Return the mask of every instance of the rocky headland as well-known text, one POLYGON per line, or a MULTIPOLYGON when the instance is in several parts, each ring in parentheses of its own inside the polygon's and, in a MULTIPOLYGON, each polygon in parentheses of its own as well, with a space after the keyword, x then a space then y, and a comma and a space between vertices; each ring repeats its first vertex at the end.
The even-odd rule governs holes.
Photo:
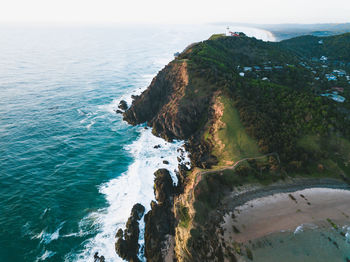
MULTIPOLYGON (((304 187, 293 187, 295 180, 303 185, 330 178, 332 182, 342 187, 349 181, 350 142, 350 124, 343 112, 350 112, 349 104, 337 104, 319 95, 314 86, 325 89, 330 87, 315 80, 314 74, 320 74, 325 62, 315 61, 312 56, 324 52, 330 57, 326 68, 334 66, 330 61, 342 61, 347 64, 350 51, 340 54, 337 50, 337 37, 322 39, 324 44, 320 46, 317 37, 304 44, 303 38, 274 43, 260 41, 240 33, 239 37, 212 36, 209 40, 192 45, 161 70, 142 94, 134 97, 130 108, 123 107, 123 119, 134 126, 146 122, 154 134, 168 141, 183 140, 191 161, 190 171, 184 164, 179 164, 178 183, 175 187, 167 169, 161 169, 155 172, 154 192, 156 201, 151 202, 151 209, 145 216, 145 241, 144 254, 147 261, 241 261, 253 259, 252 251, 234 239, 244 228, 231 224, 236 219, 234 210, 248 201, 272 194, 267 187, 277 185, 278 192, 295 192, 304 187), (230 230, 222 226, 224 221, 230 221, 230 230), (300 46, 304 48, 301 53, 300 46)), ((133 209, 125 231, 119 230, 117 235, 116 252, 127 261, 137 261, 138 239, 138 222, 143 215, 133 209)), ((350 35, 344 35, 345 40, 350 46, 350 35)))

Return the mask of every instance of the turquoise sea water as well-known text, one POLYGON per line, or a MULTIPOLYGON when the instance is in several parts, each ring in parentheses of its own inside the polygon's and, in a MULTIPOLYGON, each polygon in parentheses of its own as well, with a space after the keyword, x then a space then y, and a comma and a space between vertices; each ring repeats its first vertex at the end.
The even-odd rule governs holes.
MULTIPOLYGON (((332 228, 317 227, 314 225, 304 225, 299 227, 295 232, 289 232, 289 231, 273 234, 253 241, 249 246, 252 252, 254 261, 263 262, 278 262, 280 261, 289 262, 346 262, 350 260, 350 226, 344 226, 336 230, 332 228), (340 234, 340 232, 346 233, 344 235, 340 234)), ((245 261, 250 261, 247 257, 245 261)))
MULTIPOLYGON (((134 203, 141 202, 149 209, 149 202, 153 197, 153 172, 160 167, 165 167, 161 160, 167 158, 170 162, 169 168, 173 170, 176 166, 176 150, 181 143, 170 144, 152 136, 149 129, 128 126, 114 111, 122 98, 130 101, 130 95, 138 93, 148 85, 155 74, 172 59, 174 53, 182 50, 190 43, 208 38, 212 33, 223 32, 225 27, 215 26, 152 26, 60 27, 1 26, 0 31, 0 261, 91 261, 95 250, 106 256, 107 261, 120 261, 113 249, 114 234, 119 226, 123 227, 134 203), (162 147, 159 151, 152 147, 161 143, 162 147)), ((248 33, 264 38, 271 37, 266 32, 248 29, 248 33)))

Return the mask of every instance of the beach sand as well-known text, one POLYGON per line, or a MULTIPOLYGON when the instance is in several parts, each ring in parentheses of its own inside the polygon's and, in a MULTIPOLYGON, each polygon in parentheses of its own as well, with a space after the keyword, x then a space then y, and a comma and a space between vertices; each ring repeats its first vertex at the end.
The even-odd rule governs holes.
POLYGON ((274 233, 284 231, 295 231, 301 224, 307 224, 331 227, 331 224, 326 219, 330 219, 336 224, 342 225, 349 224, 350 220, 350 190, 326 188, 310 188, 288 193, 278 193, 251 200, 240 206, 236 207, 234 211, 225 215, 223 224, 221 225, 224 230, 224 239, 229 242, 233 240, 240 243, 244 243, 274 233))

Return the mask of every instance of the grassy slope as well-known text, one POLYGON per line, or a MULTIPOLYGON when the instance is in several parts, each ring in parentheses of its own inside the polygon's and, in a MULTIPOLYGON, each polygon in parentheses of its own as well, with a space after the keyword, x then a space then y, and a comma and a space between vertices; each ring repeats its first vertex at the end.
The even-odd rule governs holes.
POLYGON ((259 156, 260 155, 257 144, 246 132, 244 127, 240 121, 239 114, 237 110, 233 105, 232 99, 223 96, 221 100, 224 106, 224 113, 221 119, 225 126, 218 131, 218 136, 219 138, 225 146, 224 154, 223 154, 226 159, 233 161, 237 161, 243 158, 259 156))
POLYGON ((258 146, 255 140, 253 139, 247 134, 245 129, 240 120, 239 114, 237 110, 233 105, 234 101, 230 98, 224 95, 217 98, 217 103, 223 111, 223 115, 216 121, 215 125, 219 125, 219 126, 214 134, 209 132, 209 127, 204 134, 204 139, 211 140, 214 147, 212 153, 217 157, 219 162, 217 168, 224 166, 232 165, 236 162, 244 158, 261 156, 258 146))

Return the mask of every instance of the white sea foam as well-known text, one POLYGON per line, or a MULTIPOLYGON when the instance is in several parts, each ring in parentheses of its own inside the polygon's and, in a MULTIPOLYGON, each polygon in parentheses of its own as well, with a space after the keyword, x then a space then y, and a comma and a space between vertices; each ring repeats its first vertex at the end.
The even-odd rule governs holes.
POLYGON ((45 208, 45 209, 41 215, 40 216, 41 220, 42 219, 49 213, 50 209, 51 208, 45 208))
POLYGON ((115 113, 115 110, 119 109, 118 108, 119 103, 121 99, 113 99, 112 102, 104 105, 98 106, 98 109, 104 111, 111 113, 115 113))
POLYGON ((90 121, 90 122, 86 127, 87 130, 91 130, 89 129, 97 122, 93 120, 90 121))
POLYGON ((344 225, 342 229, 344 229, 342 230, 346 232, 345 234, 346 242, 349 243, 350 243, 350 226, 346 225, 345 226, 344 225))
POLYGON ((313 230, 318 228, 318 226, 314 224, 308 223, 304 224, 302 224, 295 229, 294 234, 298 234, 304 232, 305 229, 309 229, 313 230))
POLYGON ((37 258, 36 261, 44 261, 49 258, 56 254, 57 253, 49 250, 45 250, 41 253, 40 257, 37 258))
POLYGON ((295 230, 294 233, 295 234, 297 234, 303 232, 303 225, 298 226, 295 230))
MULTIPOLYGON (((170 143, 152 135, 151 130, 140 127, 139 130, 141 134, 138 140, 125 148, 133 156, 134 160, 125 173, 118 177, 100 186, 100 192, 105 195, 107 201, 109 206, 106 208, 90 214, 86 219, 92 221, 93 225, 97 227, 99 233, 85 244, 84 249, 80 254, 70 254, 66 256, 66 261, 93 261, 93 254, 98 251, 100 255, 104 255, 107 261, 122 261, 116 254, 114 249, 115 235, 118 228, 124 228, 132 207, 136 203, 140 203, 145 206, 146 212, 150 210, 150 203, 154 198, 153 186, 154 184, 154 172, 160 168, 167 168, 176 183, 176 176, 174 170, 176 170, 178 164, 177 157, 182 154, 177 149, 183 145, 183 142, 178 142, 170 143), (164 164, 162 160, 167 160, 170 164, 164 164), (153 147, 160 144, 158 149, 153 147)), ((143 222, 141 228, 143 231, 143 222)), ((141 244, 143 240, 141 236, 141 244)))
POLYGON ((65 222, 65 221, 61 223, 60 224, 56 230, 52 233, 47 232, 46 229, 42 230, 39 234, 34 235, 31 239, 40 239, 40 242, 46 244, 48 244, 53 241, 59 238, 59 233, 63 226, 65 222))

